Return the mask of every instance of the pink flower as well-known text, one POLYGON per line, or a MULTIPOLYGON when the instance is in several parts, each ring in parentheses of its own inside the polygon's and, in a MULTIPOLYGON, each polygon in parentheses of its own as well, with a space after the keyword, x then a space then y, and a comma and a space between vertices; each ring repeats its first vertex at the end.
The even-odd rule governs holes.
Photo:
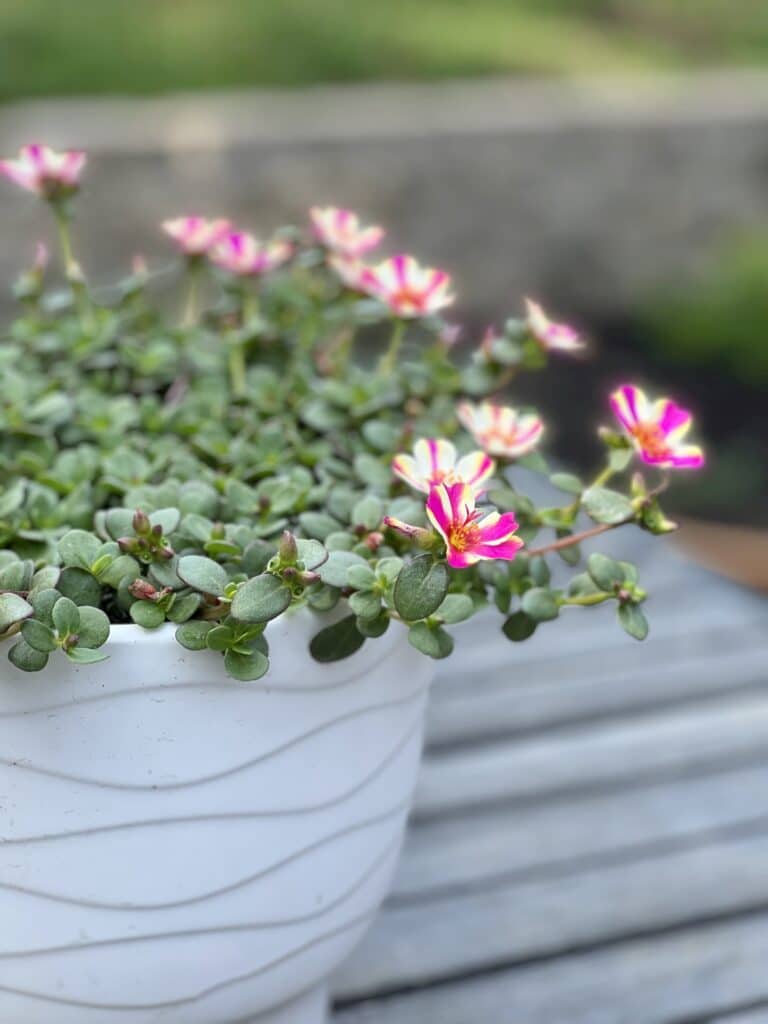
POLYGON ((357 292, 364 292, 366 288, 364 278, 368 267, 358 259, 341 255, 329 254, 327 258, 327 264, 332 269, 347 288, 357 292))
POLYGON ((482 492, 484 483, 495 471, 495 463, 485 452, 477 451, 458 458, 455 446, 450 441, 442 439, 421 439, 416 442, 412 455, 403 453, 396 455, 392 462, 393 473, 410 486, 427 494, 433 486, 448 481, 460 481, 469 485, 476 495, 482 492))
POLYGON ((446 543, 447 561, 452 568, 467 568, 482 560, 513 560, 524 542, 514 534, 518 526, 513 512, 501 514, 495 509, 485 513, 475 508, 475 496, 470 485, 460 481, 452 483, 441 483, 431 489, 426 504, 427 517, 446 543))
POLYGON ((187 216, 164 221, 162 225, 163 230, 177 243, 182 252, 189 256, 200 256, 208 252, 216 245, 225 238, 231 227, 230 221, 223 219, 209 219, 199 216, 187 216))
POLYGON ((613 412, 631 439, 635 448, 643 462, 662 468, 698 468, 704 465, 705 459, 702 448, 682 443, 692 424, 692 414, 665 397, 652 403, 640 388, 625 384, 611 395, 610 402, 613 412))
POLYGON ((520 414, 513 408, 494 404, 487 401, 477 405, 467 402, 461 403, 457 408, 458 417, 463 425, 472 435, 477 444, 492 455, 512 459, 521 457, 531 451, 540 440, 544 427, 542 420, 534 414, 520 414))
POLYGON ((0 172, 23 188, 49 200, 63 199, 77 192, 81 173, 86 162, 86 154, 81 151, 74 151, 58 153, 47 146, 38 144, 30 144, 21 148, 18 159, 0 161, 0 172))
POLYGON ((334 252, 344 256, 358 258, 378 245, 386 232, 379 226, 363 227, 357 215, 350 210, 333 207, 313 207, 310 211, 313 232, 322 245, 334 252))
POLYGON ((288 241, 276 240, 264 243, 245 232, 231 232, 209 253, 212 260, 234 274, 242 276, 259 275, 270 272, 285 263, 292 256, 293 247, 288 241))
POLYGON ((545 350, 570 352, 582 350, 585 346, 578 333, 574 328, 567 324, 552 322, 539 304, 529 299, 525 299, 527 311, 527 326, 533 336, 545 350))
POLYGON ((402 318, 415 318, 433 314, 448 306, 454 301, 454 297, 449 291, 451 279, 445 271, 422 267, 413 257, 400 254, 369 268, 363 276, 363 283, 367 291, 386 305, 395 316, 402 318))

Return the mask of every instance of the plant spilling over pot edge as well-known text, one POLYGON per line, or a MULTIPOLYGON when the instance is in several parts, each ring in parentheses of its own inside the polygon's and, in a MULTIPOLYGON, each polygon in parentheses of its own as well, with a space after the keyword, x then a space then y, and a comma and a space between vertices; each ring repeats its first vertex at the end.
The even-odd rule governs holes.
POLYGON ((150 299, 160 279, 136 259, 132 273, 108 294, 90 289, 72 250, 69 223, 86 156, 32 144, 0 168, 6 176, 49 203, 58 227, 64 285, 47 290, 48 254, 43 244, 15 287, 23 310, 2 345, 2 494, 0 498, 0 635, 11 640, 9 660, 20 669, 39 670, 58 649, 76 663, 98 661, 112 623, 135 623, 148 630, 172 622, 183 648, 222 652, 227 672, 238 680, 256 680, 268 670, 265 624, 296 604, 336 615, 319 624, 309 650, 322 663, 344 658, 387 631, 393 619, 406 624, 414 648, 441 659, 454 649, 449 628, 491 603, 501 612, 504 635, 519 642, 567 608, 613 603, 624 630, 642 640, 649 630, 641 606, 646 596, 633 565, 594 552, 580 569, 580 541, 631 523, 658 535, 673 529, 658 501, 672 470, 703 465, 702 451, 684 441, 692 416, 669 399, 650 401, 639 388, 625 384, 610 396, 614 425, 600 429, 606 464, 592 481, 549 469, 541 450, 545 426, 535 411, 510 407, 497 398, 520 371, 543 369, 550 354, 581 354, 587 345, 572 327, 552 321, 529 299, 524 314, 485 336, 464 365, 453 356, 457 329, 442 317, 454 301, 450 277, 405 255, 369 262, 385 232, 338 208, 314 208, 307 231, 286 228, 264 242, 224 221, 185 216, 162 224, 182 256, 179 273, 184 309, 169 320, 150 299), (563 500, 540 508, 514 485, 516 464, 547 474, 563 500), (567 587, 551 585, 550 555, 574 568, 567 587))

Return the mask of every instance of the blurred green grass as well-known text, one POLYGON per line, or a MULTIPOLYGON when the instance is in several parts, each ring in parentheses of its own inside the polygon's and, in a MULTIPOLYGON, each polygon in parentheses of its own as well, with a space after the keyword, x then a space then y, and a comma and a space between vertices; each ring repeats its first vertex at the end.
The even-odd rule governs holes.
POLYGON ((2 0, 0 7, 0 100, 47 95, 116 93, 139 94, 177 90, 265 85, 295 86, 313 83, 401 78, 420 79, 470 75, 598 72, 709 65, 764 63, 768 57, 768 5, 761 0, 386 0, 386 4, 354 0, 47 0, 2 0))

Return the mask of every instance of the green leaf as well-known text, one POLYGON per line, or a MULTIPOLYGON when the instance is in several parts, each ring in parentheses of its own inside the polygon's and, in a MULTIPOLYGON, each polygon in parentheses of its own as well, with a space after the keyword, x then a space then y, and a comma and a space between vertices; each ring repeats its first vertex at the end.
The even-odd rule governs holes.
POLYGON ((618 620, 625 631, 633 638, 639 640, 643 640, 647 637, 649 630, 649 624, 644 614, 638 605, 630 603, 620 605, 617 612, 618 620))
POLYGON ((323 583, 333 587, 342 588, 347 586, 348 574, 348 569, 353 566, 367 566, 366 560, 351 551, 330 551, 328 559, 317 571, 323 583))
POLYGON ((354 564, 347 569, 346 578, 348 585, 356 590, 363 591, 371 590, 375 586, 377 579, 378 567, 376 572, 367 564, 354 564))
POLYGON ((260 650, 255 649, 247 654, 232 650, 227 650, 224 659, 225 667, 228 675, 240 681, 247 682, 254 681, 265 675, 269 667, 268 657, 260 650))
POLYGON ((517 611, 507 618, 503 625, 502 630, 504 634, 510 641, 517 642, 521 642, 527 640, 535 631, 537 627, 537 622, 523 611, 517 611))
POLYGON ((355 615, 350 615, 318 632, 313 638, 310 644, 310 654, 319 662, 331 662, 343 659, 355 653, 363 644, 365 639, 357 629, 355 615))
POLYGON ((55 633, 51 627, 35 619, 29 619, 23 622, 21 629, 21 634, 27 644, 35 650, 44 653, 49 653, 57 649, 58 646, 55 633))
POLYGON ((336 588, 323 585, 314 585, 305 592, 308 605, 315 610, 319 612, 329 611, 336 606, 340 597, 340 591, 336 588))
POLYGON ((614 591, 616 587, 624 583, 625 579, 625 574, 621 565, 613 559, 600 553, 591 553, 588 559, 587 568, 589 575, 600 590, 610 593, 614 591))
POLYGON ((129 614, 134 623, 145 629, 154 629, 160 626, 165 620, 165 612, 155 604, 149 601, 140 600, 131 605, 129 614))
POLYGON ((195 620, 186 622, 179 626, 175 633, 175 637, 178 643, 187 650, 195 651, 204 650, 207 646, 207 634, 216 627, 217 623, 208 621, 195 620))
POLYGON ((179 558, 176 573, 183 582, 197 591, 219 597, 223 596, 228 580, 227 571, 220 565, 211 559, 197 555, 187 555, 179 558))
POLYGON ((597 522, 611 525, 620 523, 634 518, 634 510, 631 502, 624 494, 602 487, 592 487, 583 494, 583 506, 588 515, 597 522))
POLYGON ((107 655, 99 651, 89 648, 79 646, 68 649, 65 653, 70 660, 79 664, 91 664, 101 662, 107 660, 107 655))
POLYGON ((60 595, 58 591, 52 588, 46 588, 31 594, 29 598, 30 603, 34 609, 34 615, 36 619, 49 626, 53 625, 52 612, 53 608, 60 595))
POLYGON ((176 508, 163 508, 149 514, 149 519, 152 526, 160 525, 164 536, 171 534, 178 528, 181 517, 180 511, 176 508))
POLYGON ((200 595, 196 593, 177 596, 170 608, 166 612, 166 618, 170 621, 176 623, 183 623, 193 616, 200 606, 202 600, 200 595))
POLYGON ((70 599, 78 606, 89 606, 98 607, 101 602, 102 590, 99 582, 88 570, 72 567, 68 567, 61 572, 56 589, 64 596, 70 599))
POLYGON ((587 572, 577 574, 571 580, 568 587, 568 594, 575 597, 596 595, 603 592, 599 586, 597 586, 591 576, 587 572))
POLYGON ((383 504, 380 499, 373 495, 369 495, 357 502, 352 511, 352 524, 361 526, 370 531, 378 528, 381 524, 384 513, 383 504))
POLYGON ((307 535, 323 542, 329 534, 339 530, 341 525, 338 520, 325 513, 317 512, 304 512, 299 517, 299 524, 307 535))
POLYGON ((53 607, 52 614, 53 624, 59 635, 61 637, 77 633, 79 629, 80 615, 77 605, 69 598, 62 596, 57 601, 53 607))
POLYGON ((278 616, 290 605, 292 597, 290 588, 277 577, 270 574, 263 574, 248 581, 239 588, 232 601, 231 614, 234 618, 242 622, 255 623, 266 622, 278 616))
POLYGON ((381 636, 386 632, 390 625, 391 620, 389 614, 383 609, 377 617, 368 619, 356 618, 356 626, 359 632, 366 638, 377 638, 381 636))
POLYGON ((139 575, 140 571, 138 562, 129 555, 118 555, 103 569, 99 572, 98 577, 100 582, 115 589, 118 588, 123 579, 130 578, 130 582, 139 575))
POLYGON ((18 595, 7 593, 5 594, 0 594, 0 633, 4 633, 13 626, 18 623, 29 617, 33 614, 33 607, 28 602, 18 595))
POLYGON ((396 609, 403 619, 411 622, 426 618, 437 610, 446 596, 449 583, 449 575, 446 565, 441 562, 434 562, 430 555, 423 555, 406 564, 401 571, 394 586, 393 598, 396 609))
POLYGON ((76 566, 88 570, 97 557, 102 544, 99 538, 87 531, 76 529, 66 533, 58 542, 58 549, 64 566, 76 566))
POLYGON ((548 621, 557 618, 559 611, 558 603, 553 593, 544 587, 534 587, 523 594, 521 602, 522 610, 529 616, 537 622, 548 621))
POLYGON ((219 652, 225 651, 236 644, 235 633, 231 627, 226 625, 216 625, 213 629, 208 632, 206 639, 207 647, 211 650, 219 652))
POLYGON ((624 447, 620 448, 614 448, 610 451, 608 460, 610 468, 615 472, 619 473, 626 469, 630 463, 634 455, 634 450, 630 447, 624 447))
POLYGON ((557 489, 573 495, 580 495, 584 488, 583 482, 576 476, 571 473, 554 473, 550 478, 550 481, 557 489))
POLYGON ((533 582, 539 587, 545 587, 549 584, 551 577, 551 572, 545 558, 538 556, 531 559, 529 563, 529 573, 533 582))
POLYGON ((31 647, 26 641, 22 639, 11 647, 8 653, 8 657, 12 664, 21 670, 29 672, 42 670, 47 664, 49 655, 31 647))
POLYGON ((312 571, 316 569, 324 563, 328 558, 328 552, 322 543, 315 539, 307 539, 297 538, 295 541, 297 550, 298 558, 304 565, 306 570, 312 571))
POLYGON ((358 591, 349 596, 349 606, 358 618, 365 619, 373 619, 377 617, 381 611, 381 600, 379 596, 371 591, 358 591))
POLYGON ((420 652, 434 659, 441 659, 447 657, 452 653, 454 646, 453 638, 440 626, 432 626, 422 621, 416 623, 410 627, 408 634, 409 643, 420 652))
POLYGON ((475 613, 475 606, 473 601, 468 595, 460 594, 448 594, 438 608, 434 614, 447 624, 456 624, 468 619, 475 613))
POLYGON ((93 649, 100 647, 107 641, 110 631, 110 624, 107 615, 99 608, 87 606, 80 608, 79 613, 80 621, 78 631, 78 647, 93 649))

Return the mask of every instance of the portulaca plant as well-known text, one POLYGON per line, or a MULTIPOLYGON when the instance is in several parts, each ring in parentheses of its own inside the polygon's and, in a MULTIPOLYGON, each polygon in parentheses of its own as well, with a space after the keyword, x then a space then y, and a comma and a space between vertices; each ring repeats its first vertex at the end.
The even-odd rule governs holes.
POLYGON ((284 229, 266 241, 234 228, 228 220, 191 216, 168 220, 161 226, 178 253, 179 306, 168 299, 167 272, 153 274, 137 259, 130 275, 111 290, 91 289, 72 251, 71 211, 87 157, 30 144, 0 172, 50 205, 58 230, 62 272, 59 283, 48 289, 49 259, 43 244, 15 287, 23 312, 7 329, 1 349, 0 631, 15 667, 38 671, 59 651, 76 663, 100 661, 112 624, 133 623, 150 631, 171 622, 183 648, 221 652, 228 673, 239 680, 256 680, 269 668, 266 623, 296 606, 306 606, 319 616, 310 654, 323 663, 346 657, 401 622, 415 648, 436 659, 452 653, 451 626, 495 605, 505 637, 520 642, 568 609, 613 603, 623 629, 640 640, 648 631, 636 567, 593 552, 581 568, 581 541, 632 524, 659 535, 674 528, 658 503, 674 469, 702 466, 702 450, 684 442, 692 416, 669 399, 650 400, 636 386, 623 385, 609 399, 615 422, 600 430, 605 462, 591 482, 549 467, 544 453, 545 425, 536 412, 505 403, 518 373, 542 369, 551 355, 581 353, 586 343, 572 327, 551 321, 539 305, 529 300, 522 316, 487 334, 466 358, 457 358, 457 328, 443 318, 454 300, 450 276, 403 255, 372 261, 385 233, 344 209, 314 208, 305 229, 284 229), (551 507, 539 507, 519 490, 518 465, 546 474, 564 499, 551 507), (573 575, 566 587, 552 585, 550 557, 563 559, 573 575))

